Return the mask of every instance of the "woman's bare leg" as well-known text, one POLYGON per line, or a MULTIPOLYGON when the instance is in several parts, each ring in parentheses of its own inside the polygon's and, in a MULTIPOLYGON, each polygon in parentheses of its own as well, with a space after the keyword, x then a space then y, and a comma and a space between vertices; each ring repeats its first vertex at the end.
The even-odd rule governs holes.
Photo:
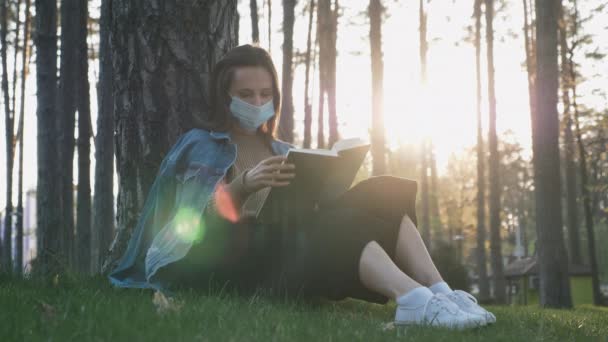
POLYGON ((419 283, 427 287, 443 280, 431 258, 418 230, 408 215, 404 215, 400 225, 400 231, 399 231, 395 254, 398 267, 409 275, 419 283))
POLYGON ((362 252, 359 263, 359 277, 362 284, 371 290, 384 295, 390 298, 395 299, 413 289, 422 286, 400 270, 377 242, 371 241, 365 247, 362 252))

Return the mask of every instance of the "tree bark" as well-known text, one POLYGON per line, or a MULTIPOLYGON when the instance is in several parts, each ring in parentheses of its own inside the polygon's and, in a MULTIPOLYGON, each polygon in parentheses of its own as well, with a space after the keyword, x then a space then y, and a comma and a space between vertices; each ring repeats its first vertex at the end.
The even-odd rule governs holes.
POLYGON ((313 48, 312 45, 312 30, 315 5, 315 1, 311 0, 309 4, 309 17, 307 39, 307 46, 305 60, 305 80, 304 109, 305 116, 304 119, 304 129, 303 148, 310 148, 311 144, 312 108, 311 100, 309 95, 310 81, 311 53, 313 48))
POLYGON ((78 99, 77 103, 78 115, 78 178, 77 201, 77 219, 76 228, 77 244, 75 250, 77 258, 76 265, 81 273, 88 275, 91 271, 91 198, 90 173, 90 148, 91 130, 90 103, 88 73, 88 49, 87 40, 88 30, 87 26, 88 16, 88 0, 78 0, 78 28, 76 45, 77 47, 77 89, 78 99))
POLYGON ((372 86, 372 117, 371 144, 372 166, 372 175, 380 175, 386 173, 385 139, 383 105, 383 75, 384 71, 382 47, 382 15, 384 8, 380 0, 370 0, 368 9, 368 13, 370 20, 370 39, 372 86))
POLYGON ((486 240, 485 217, 485 188, 486 184, 485 177, 485 159, 483 135, 482 124, 482 116, 481 103, 482 99, 481 80, 481 7, 482 0, 476 0, 474 8, 475 26, 475 39, 474 41, 476 53, 476 89, 477 133, 477 227, 476 254, 477 270, 479 282, 479 299, 482 303, 488 301, 490 297, 489 286, 486 264, 486 251, 485 246, 486 240))
POLYGON ((55 1, 41 0, 35 0, 35 41, 37 54, 36 63, 37 91, 37 158, 38 162, 36 207, 37 211, 37 257, 34 269, 38 274, 49 275, 61 270, 64 265, 61 261, 65 257, 61 255, 60 236, 61 212, 59 188, 57 184, 58 141, 56 129, 57 114, 56 109, 57 79, 56 75, 57 47, 57 10, 55 1))
POLYGON ((114 115, 112 85, 113 69, 111 56, 112 52, 109 42, 111 26, 111 0, 102 0, 101 6, 100 25, 99 66, 99 80, 97 85, 98 101, 97 131, 95 142, 95 160, 96 158, 93 209, 92 232, 93 237, 92 256, 92 269, 94 273, 99 272, 103 259, 107 256, 107 252, 113 237, 115 224, 114 219, 113 175, 114 171, 114 115))
POLYGON ((293 33, 295 18, 295 0, 283 0, 283 54, 282 77, 281 112, 279 130, 279 137, 283 140, 291 143, 294 139, 294 126, 293 85, 293 33))
POLYGON ((557 2, 550 0, 536 0, 537 31, 536 48, 537 71, 536 94, 538 108, 536 114, 532 116, 532 120, 534 179, 536 199, 536 216, 538 243, 538 260, 540 280, 540 305, 547 307, 572 307, 568 274, 568 259, 564 243, 562 227, 561 188, 559 171, 559 150, 558 143, 559 129, 557 108, 558 96, 558 84, 559 72, 557 60, 557 2))
POLYGON ((21 94, 19 116, 18 131, 17 135, 19 143, 18 176, 18 197, 16 223, 16 235, 15 239, 16 243, 15 258, 15 273, 22 276, 23 270, 23 183, 23 144, 24 138, 25 92, 25 86, 28 74, 30 55, 29 44, 30 46, 30 30, 31 16, 30 14, 31 0, 26 0, 23 44, 22 59, 21 81, 20 96, 21 94))
POLYGON ((212 68, 221 57, 238 43, 238 17, 236 0, 220 0, 211 2, 190 0, 141 1, 142 5, 129 0, 113 0, 111 4, 112 20, 111 44, 114 75, 113 81, 116 136, 116 149, 119 190, 117 204, 117 233, 104 267, 106 271, 115 266, 117 260, 123 253, 140 213, 143 204, 163 157, 179 136, 197 125, 208 113, 207 81, 212 68))
POLYGON ((494 32, 493 28, 494 8, 494 0, 485 0, 486 33, 487 47, 488 91, 489 117, 489 135, 488 139, 489 155, 489 203, 490 225, 490 242, 491 260, 494 283, 494 294, 496 302, 501 303, 506 303, 506 286, 503 269, 500 229, 501 224, 500 220, 501 200, 499 170, 499 164, 500 158, 498 150, 498 144, 496 128, 496 106, 495 83, 494 60, 494 32))

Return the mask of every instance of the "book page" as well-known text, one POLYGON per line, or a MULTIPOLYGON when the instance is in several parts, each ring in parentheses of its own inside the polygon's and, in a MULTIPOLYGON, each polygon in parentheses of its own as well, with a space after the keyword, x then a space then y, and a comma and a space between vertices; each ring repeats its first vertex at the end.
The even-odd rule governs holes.
POLYGON ((345 139, 335 142, 333 146, 332 145, 332 150, 337 152, 338 153, 344 150, 366 145, 370 144, 366 141, 360 138, 348 138, 350 139, 345 139))

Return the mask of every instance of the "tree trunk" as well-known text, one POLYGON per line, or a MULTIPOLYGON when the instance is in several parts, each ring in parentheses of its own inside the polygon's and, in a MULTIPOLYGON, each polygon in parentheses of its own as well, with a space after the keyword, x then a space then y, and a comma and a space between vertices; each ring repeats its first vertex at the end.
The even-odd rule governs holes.
POLYGON ((76 44, 78 25, 78 3, 74 0, 61 0, 61 48, 59 90, 57 108, 58 108, 59 156, 58 172, 60 175, 59 182, 61 189, 62 222, 61 229, 62 252, 67 256, 68 265, 72 266, 75 260, 74 247, 74 203, 73 166, 75 142, 74 136, 75 124, 76 99, 74 95, 76 91, 77 71, 77 48, 76 44))
POLYGON ((77 86, 78 101, 77 105, 78 111, 78 178, 77 201, 77 223, 76 228, 77 244, 75 249, 77 258, 76 263, 80 272, 88 275, 91 271, 91 197, 90 174, 90 146, 91 130, 90 103, 88 73, 88 49, 87 40, 88 30, 87 26, 88 16, 88 0, 79 0, 78 9, 79 10, 77 40, 76 44, 78 53, 77 58, 77 76, 78 88, 77 86))
MULTIPOLYGON (((11 109, 13 117, 16 117, 16 99, 17 95, 16 91, 17 85, 17 77, 18 73, 17 70, 18 54, 20 50, 19 44, 21 39, 20 37, 21 31, 20 11, 22 2, 23 1, 19 0, 14 1, 15 9, 14 15, 15 25, 15 36, 14 43, 13 68, 12 91, 12 100, 11 109)), ((15 150, 15 145, 12 149, 15 150)), ((14 142, 16 145, 16 138, 14 142)))
POLYGON ((20 96, 21 94, 18 130, 19 149, 18 172, 18 197, 16 223, 16 233, 15 264, 15 271, 17 275, 22 275, 23 269, 23 181, 23 143, 24 139, 25 91, 25 86, 28 74, 30 55, 29 47, 30 37, 30 26, 31 18, 30 14, 31 0, 26 0, 23 44, 22 59, 21 81, 20 96))
POLYGON ((441 230, 443 230, 440 212, 439 207, 439 200, 438 177, 437 172, 436 161, 433 142, 431 140, 430 144, 430 148, 428 152, 429 159, 430 174, 430 186, 429 190, 430 198, 429 197, 430 203, 431 228, 432 234, 436 240, 441 239, 445 241, 445 237, 441 230))
POLYGON ((327 72, 328 80, 326 89, 328 106, 328 123, 329 127, 328 146, 332 147, 334 143, 339 140, 338 121, 336 103, 336 70, 337 48, 337 35, 338 17, 339 5, 338 0, 334 0, 334 7, 332 11, 328 12, 329 18, 329 32, 327 48, 328 48, 328 59, 327 72))
POLYGON ((271 53, 272 47, 272 43, 271 39, 272 35, 272 2, 271 0, 267 0, 268 12, 268 47, 268 52, 271 53))
POLYGON ((485 246, 486 240, 485 217, 485 159, 482 124, 482 116, 481 103, 482 99, 481 80, 481 7, 482 0, 476 0, 474 9, 475 25, 475 39, 474 41, 476 53, 476 89, 477 133, 477 227, 476 252, 477 270, 479 282, 479 299, 482 303, 488 301, 490 297, 489 286, 486 264, 486 251, 485 246))
MULTIPOLYGON (((421 161, 421 192, 421 197, 422 217, 420 230, 421 230, 423 240, 429 250, 432 248, 431 243, 432 236, 431 234, 430 213, 428 169, 428 161, 427 142, 424 137, 421 143, 421 151, 420 155, 421 161)), ((426 90, 427 80, 427 53, 428 49, 427 36, 427 16, 424 7, 424 0, 419 0, 419 55, 421 72, 420 77, 421 87, 426 90)))
POLYGON ((311 144, 312 107, 311 100, 309 95, 310 77, 311 56, 312 44, 312 28, 314 15, 315 1, 311 0, 309 4, 309 17, 307 39, 307 46, 305 60, 305 80, 304 109, 305 116, 304 119, 304 129, 303 148, 310 148, 311 144))
MULTIPOLYGON (((591 270, 594 305, 600 305, 602 302, 602 295, 600 291, 599 275, 595 242, 595 238, 592 207, 591 202, 591 195, 589 189, 588 172, 586 158, 586 153, 580 127, 580 120, 576 102, 576 86, 573 84, 573 101, 577 142, 579 155, 579 163, 581 178, 581 185, 583 201, 583 206, 585 218, 585 223, 587 234, 587 243, 589 255, 589 262, 591 270)), ((575 76, 573 71, 572 73, 573 81, 575 76)))
POLYGON ((489 120, 489 136, 488 140, 489 150, 489 204, 490 226, 490 240, 491 260, 494 282, 494 294, 496 302, 501 303, 506 303, 506 286, 503 269, 500 229, 501 224, 500 219, 500 193, 499 164, 500 159, 498 149, 498 145, 496 129, 496 104, 495 87, 494 54, 493 45, 494 41, 493 34, 494 0, 485 0, 485 6, 487 50, 488 86, 489 120))
POLYGON ((293 33, 295 18, 294 12, 295 8, 295 0, 283 0, 283 32, 284 36, 283 45, 282 85, 281 103, 281 110, 279 130, 279 135, 281 139, 287 142, 293 142, 294 138, 294 126, 293 85, 293 33))
POLYGON ((382 50, 382 16, 384 8, 380 0, 370 0, 368 11, 370 22, 370 38, 372 86, 372 113, 371 144, 372 166, 372 175, 380 175, 386 173, 384 124, 383 103, 383 76, 384 70, 382 50))
POLYGON ((568 271, 568 260, 563 237, 562 225, 561 188, 559 171, 559 148, 558 143, 559 129, 557 108, 558 96, 558 84, 559 72, 557 60, 557 9, 556 2, 551 0, 536 0, 537 31, 536 48, 537 72, 536 84, 537 112, 532 117, 532 130, 534 177, 536 200, 536 216, 538 243, 538 260, 540 280, 540 305, 547 307, 572 307, 568 271))
MULTIPOLYGON (((595 239, 592 205, 591 204, 591 194, 589 189, 590 185, 588 179, 587 157, 580 126, 580 115, 577 100, 577 79, 576 66, 574 62, 574 50, 571 50, 569 57, 569 69, 572 92, 572 104, 574 115, 574 120, 579 157, 579 163, 581 179, 581 188, 585 221, 585 225, 587 233, 587 242, 592 281, 593 297, 595 305, 600 305, 602 301, 602 295, 600 291, 600 286, 595 239)), ((573 2, 575 14, 573 21, 573 35, 577 38, 578 30, 578 14, 577 1, 573 2)))
POLYGON ((319 50, 319 59, 318 63, 319 69, 319 95, 318 120, 317 143, 317 148, 325 148, 326 144, 325 137, 325 118, 324 114, 325 106, 325 101, 327 94, 327 90, 329 87, 329 77, 330 68, 328 67, 331 56, 329 52, 331 44, 329 38, 331 34, 331 24, 330 20, 331 14, 331 0, 318 0, 317 17, 317 38, 319 50))
POLYGON ((569 94, 569 89, 574 86, 570 81, 570 77, 568 69, 568 46, 566 34, 566 20, 562 5, 560 1, 558 14, 559 26, 561 76, 561 86, 563 109, 563 117, 564 141, 565 151, 564 155, 566 182, 566 194, 567 212, 568 232, 569 252, 571 263, 581 265, 582 261, 580 248, 579 227, 577 197, 577 191, 576 187, 577 183, 576 176, 575 151, 573 134, 572 129, 572 121, 571 108, 569 94))
POLYGON ((431 250, 432 246, 432 238, 430 220, 429 188, 428 181, 428 172, 427 143, 425 139, 421 143, 420 161, 421 159, 421 192, 421 210, 422 214, 420 227, 421 235, 427 249, 431 250))
POLYGON ((237 0, 221 0, 210 2, 191 0, 166 0, 162 2, 145 0, 142 7, 129 0, 113 0, 111 5, 112 19, 111 43, 114 75, 113 83, 116 132, 116 148, 119 189, 117 205, 118 228, 109 256, 106 260, 104 270, 113 268, 117 260, 123 253, 140 214, 143 204, 163 157, 179 136, 199 123, 208 113, 207 82, 211 69, 226 52, 237 44, 238 23, 237 0))
POLYGON ((9 273, 12 269, 11 265, 12 261, 12 227, 13 205, 12 199, 13 177, 14 151, 14 114, 11 110, 10 105, 10 99, 8 79, 7 56, 7 43, 8 19, 8 6, 6 0, 2 0, 0 3, 1 18, 0 26, 0 52, 2 60, 2 88, 4 104, 5 118, 6 158, 6 200, 4 228, 2 252, 2 267, 9 273))
POLYGON ((100 25, 99 66, 99 79, 97 87, 98 99, 97 131, 95 142, 95 174, 92 229, 93 240, 92 253, 92 269, 94 273, 99 272, 101 264, 106 256, 114 233, 114 209, 113 186, 114 160, 114 116, 112 86, 112 80, 113 70, 109 40, 111 27, 111 0, 102 0, 101 6, 100 25))
POLYGON ((38 162, 36 207, 37 211, 37 260, 34 270, 44 275, 49 275, 61 270, 64 265, 61 260, 65 257, 61 255, 60 236, 61 212, 59 188, 57 183, 58 141, 56 129, 57 115, 56 109, 57 81, 56 73, 57 49, 57 10, 55 1, 35 0, 35 14, 35 41, 37 54, 36 63, 37 91, 37 158, 38 162))
POLYGON ((259 23, 258 12, 257 1, 255 0, 250 0, 250 12, 252 27, 252 42, 256 44, 259 43, 259 23))

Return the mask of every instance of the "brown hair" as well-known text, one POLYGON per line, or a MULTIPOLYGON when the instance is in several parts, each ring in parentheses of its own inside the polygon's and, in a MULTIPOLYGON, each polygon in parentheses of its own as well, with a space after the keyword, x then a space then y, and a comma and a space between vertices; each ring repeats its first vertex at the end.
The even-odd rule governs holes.
POLYGON ((239 67, 248 66, 262 67, 270 73, 272 81, 273 101, 275 111, 275 115, 258 128, 258 132, 263 134, 269 143, 276 136, 276 132, 280 115, 280 109, 281 97, 278 82, 277 73, 271 58, 267 51, 261 48, 247 44, 236 47, 229 51, 215 66, 212 72, 209 84, 209 111, 206 119, 203 125, 206 129, 224 132, 230 130, 235 121, 229 109, 231 98, 229 94, 229 90, 234 76, 235 69, 239 67))

